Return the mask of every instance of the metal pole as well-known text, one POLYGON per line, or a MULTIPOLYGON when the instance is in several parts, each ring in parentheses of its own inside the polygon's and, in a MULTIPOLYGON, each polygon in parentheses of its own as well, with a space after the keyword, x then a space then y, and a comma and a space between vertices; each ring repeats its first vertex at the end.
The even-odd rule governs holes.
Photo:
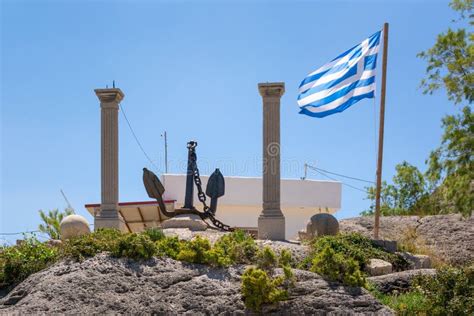
POLYGON ((168 150, 167 137, 167 133, 168 132, 164 131, 164 135, 165 149, 165 173, 168 173, 168 155, 167 148, 168 150))
POLYGON ((380 207, 381 186, 382 180, 382 172, 383 150, 384 126, 385 106, 386 84, 387 61, 388 45, 388 38, 389 24, 384 22, 383 34, 383 38, 384 42, 383 49, 382 74, 381 96, 380 103, 380 119, 379 134, 378 151, 377 170, 376 177, 377 175, 376 186, 375 214, 374 233, 374 238, 377 239, 379 238, 380 207))

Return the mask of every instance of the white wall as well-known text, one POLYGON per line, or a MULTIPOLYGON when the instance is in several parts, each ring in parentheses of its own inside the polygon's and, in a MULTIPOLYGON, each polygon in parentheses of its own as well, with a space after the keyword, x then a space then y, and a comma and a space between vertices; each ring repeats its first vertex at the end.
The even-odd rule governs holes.
MULTIPOLYGON (((341 208, 341 183, 333 181, 286 179, 281 179, 281 207, 286 219, 286 238, 290 239, 296 236, 297 231, 305 227, 307 222, 312 215, 321 211, 325 212, 334 213, 341 208)), ((262 178, 242 177, 225 177, 225 195, 219 199, 216 217, 223 222, 231 226, 250 227, 257 227, 257 221, 262 209, 262 178)), ((176 200, 176 208, 182 207, 184 200, 186 175, 168 174, 162 174, 162 180, 165 187, 164 199, 176 200)), ((194 204, 196 208, 202 209, 196 194, 197 190, 194 188, 195 197, 194 204)), ((209 177, 201 176, 204 192, 209 177)))

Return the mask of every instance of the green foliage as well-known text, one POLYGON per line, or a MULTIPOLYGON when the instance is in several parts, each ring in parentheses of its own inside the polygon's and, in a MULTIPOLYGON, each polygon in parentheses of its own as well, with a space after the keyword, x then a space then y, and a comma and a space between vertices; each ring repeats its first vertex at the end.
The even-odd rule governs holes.
POLYGON ((459 212, 466 216, 471 216, 474 203, 474 157, 474 115, 469 106, 465 106, 459 115, 449 115, 442 119, 444 131, 441 146, 432 152, 428 160, 429 167, 427 172, 427 176, 433 188, 433 199, 440 210, 445 213, 450 212, 459 212))
POLYGON ((199 263, 204 264, 209 262, 209 253, 211 246, 209 240, 203 238, 197 235, 194 239, 188 242, 182 243, 181 248, 180 246, 180 251, 177 256, 177 260, 193 263, 199 263))
POLYGON ((156 242, 157 251, 157 255, 160 256, 165 256, 176 260, 181 249, 181 245, 184 243, 177 238, 179 237, 168 237, 163 239, 156 242))
POLYGON ((258 252, 256 260, 257 260, 257 267, 260 269, 265 271, 270 274, 273 274, 273 270, 277 265, 277 258, 275 254, 271 248, 267 246, 266 245, 263 249, 258 252))
POLYGON ((317 273, 334 281, 338 281, 351 286, 365 286, 365 278, 360 270, 359 265, 354 259, 349 257, 347 258, 341 253, 337 253, 329 246, 327 246, 317 253, 312 262, 311 271, 317 273))
POLYGON ((145 236, 146 235, 154 242, 161 240, 165 238, 165 235, 161 229, 157 228, 149 228, 144 231, 145 236))
POLYGON ((19 245, 8 247, 0 247, 0 284, 13 284, 21 282, 31 274, 40 271, 56 261, 59 255, 57 248, 49 246, 48 244, 40 242, 33 236, 22 241, 19 245))
MULTIPOLYGON (((447 91, 448 99, 457 104, 468 103, 458 114, 445 116, 442 121, 444 131, 440 147, 432 151, 427 161, 428 169, 424 176, 415 167, 402 164, 397 166, 397 175, 393 180, 393 185, 383 184, 381 194, 381 215, 420 215, 450 213, 460 213, 467 217, 471 215, 474 203, 474 116, 470 107, 474 99, 474 33, 468 31, 464 28, 459 28, 455 30, 450 29, 439 35, 434 46, 417 55, 428 62, 426 70, 427 76, 421 83, 425 93, 431 94, 435 91, 443 88, 447 91)), ((469 26, 474 26, 473 0, 453 0, 449 6, 460 13, 460 19, 456 21, 469 26)), ((369 188, 368 199, 375 200, 375 188, 369 188)), ((372 215, 374 210, 372 205, 368 211, 364 211, 361 215, 372 215)))
POLYGON ((257 268, 251 267, 246 270, 242 276, 242 286, 241 290, 246 307, 255 311, 261 311, 262 304, 269 304, 288 299, 288 292, 284 289, 279 288, 283 282, 283 277, 271 278, 266 271, 257 268))
POLYGON ((407 316, 416 315, 427 315, 426 312, 429 307, 428 301, 425 295, 421 292, 417 290, 410 291, 405 293, 385 294, 378 291, 373 287, 368 289, 373 296, 377 298, 381 303, 388 306, 392 309, 399 315, 407 316))
POLYGON ((40 218, 45 223, 38 226, 39 231, 48 235, 52 239, 60 239, 60 224, 63 218, 69 215, 74 214, 74 209, 66 208, 64 212, 61 212, 57 209, 51 210, 46 214, 43 210, 39 210, 40 218))
POLYGON ((448 267, 444 267, 438 270, 435 276, 423 275, 416 277, 413 282, 411 290, 405 293, 382 294, 373 285, 369 284, 368 289, 380 302, 390 307, 400 315, 474 315, 474 266, 472 266, 459 269, 448 267))
POLYGON ((426 310, 428 315, 474 315, 474 265, 458 269, 450 267, 445 267, 438 270, 435 276, 421 276, 415 279, 414 283, 425 296, 427 300, 427 308, 426 310))
POLYGON ((278 258, 278 266, 282 268, 286 266, 292 267, 294 264, 292 257, 291 251, 287 249, 282 249, 278 258))
MULTIPOLYGON (((474 100, 474 44, 473 46, 474 34, 471 32, 467 32, 465 28, 460 28, 456 30, 449 28, 446 32, 438 35, 435 45, 431 48, 417 55, 427 61, 428 65, 426 69, 427 77, 421 82, 425 93, 431 94, 442 87, 446 89, 449 99, 457 103, 461 103, 464 99, 470 103, 474 100)), ((471 26, 474 25, 473 4, 473 0, 455 0, 451 2, 450 6, 461 13, 461 23, 467 17, 471 26)))
POLYGON ((112 254, 116 257, 126 257, 131 258, 136 260, 145 259, 149 259, 155 254, 156 250, 155 244, 147 234, 141 234, 134 233, 125 235, 120 238, 116 247, 112 250, 112 254))
POLYGON ((209 259, 212 264, 219 266, 228 266, 237 263, 251 263, 258 250, 254 240, 251 236, 241 231, 237 230, 229 234, 224 235, 217 240, 209 253, 209 259))
POLYGON ((116 253, 118 243, 123 236, 120 231, 113 229, 105 229, 103 228, 88 234, 80 236, 67 240, 61 250, 62 252, 62 256, 73 258, 77 260, 82 260, 85 258, 92 257, 99 253, 106 251, 116 253))
MULTIPOLYGON (((414 166, 405 161, 400 164, 396 165, 396 174, 393 178, 393 184, 388 184, 384 181, 382 185, 381 194, 381 214, 385 216, 392 215, 399 215, 418 214, 424 210, 424 205, 420 205, 420 201, 424 199, 428 194, 424 175, 414 166)), ((368 190, 367 198, 373 202, 368 211, 364 211, 361 215, 373 215, 375 208, 375 201, 376 187, 370 187, 366 189, 368 190)))
POLYGON ((349 234, 341 234, 334 236, 325 236, 315 239, 312 244, 312 257, 314 258, 326 248, 328 247, 336 253, 340 254, 345 258, 352 258, 358 263, 360 270, 363 270, 369 259, 380 259, 391 263, 396 271, 400 271, 407 268, 408 264, 401 256, 387 252, 384 249, 374 245, 370 239, 357 233, 353 233, 349 234))

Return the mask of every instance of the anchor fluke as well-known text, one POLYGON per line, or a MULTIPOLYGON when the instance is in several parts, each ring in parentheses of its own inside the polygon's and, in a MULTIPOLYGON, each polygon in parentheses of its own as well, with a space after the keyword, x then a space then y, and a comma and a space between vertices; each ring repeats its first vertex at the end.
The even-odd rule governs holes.
POLYGON ((225 182, 224 178, 222 174, 218 168, 216 168, 216 169, 213 173, 209 178, 206 188, 206 195, 210 197, 211 199, 210 207, 210 211, 214 214, 216 213, 217 207, 217 199, 225 194, 225 182))

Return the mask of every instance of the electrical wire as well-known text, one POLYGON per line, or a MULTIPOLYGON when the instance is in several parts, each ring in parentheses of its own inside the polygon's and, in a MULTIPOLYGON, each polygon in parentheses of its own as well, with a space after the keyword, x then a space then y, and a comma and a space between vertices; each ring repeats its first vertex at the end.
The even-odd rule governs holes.
POLYGON ((375 182, 373 181, 366 180, 354 177, 348 176, 345 175, 332 172, 319 168, 306 164, 309 168, 314 170, 317 171, 321 171, 325 173, 331 174, 342 177, 350 179, 355 180, 372 184, 375 184, 375 182))
POLYGON ((137 136, 134 131, 130 122, 127 117, 124 109, 121 103, 119 105, 122 113, 136 142, 139 147, 148 161, 152 164, 157 171, 160 171, 160 169, 152 160, 146 152, 143 147, 137 136))
MULTIPOLYGON (((345 182, 341 182, 341 184, 342 184, 353 189, 366 193, 368 193, 368 191, 364 189, 362 189, 346 183, 345 182)), ((330 176, 323 172, 319 170, 315 169, 312 168, 313 171, 317 172, 326 177, 334 181, 338 181, 339 183, 339 180, 330 176)))

